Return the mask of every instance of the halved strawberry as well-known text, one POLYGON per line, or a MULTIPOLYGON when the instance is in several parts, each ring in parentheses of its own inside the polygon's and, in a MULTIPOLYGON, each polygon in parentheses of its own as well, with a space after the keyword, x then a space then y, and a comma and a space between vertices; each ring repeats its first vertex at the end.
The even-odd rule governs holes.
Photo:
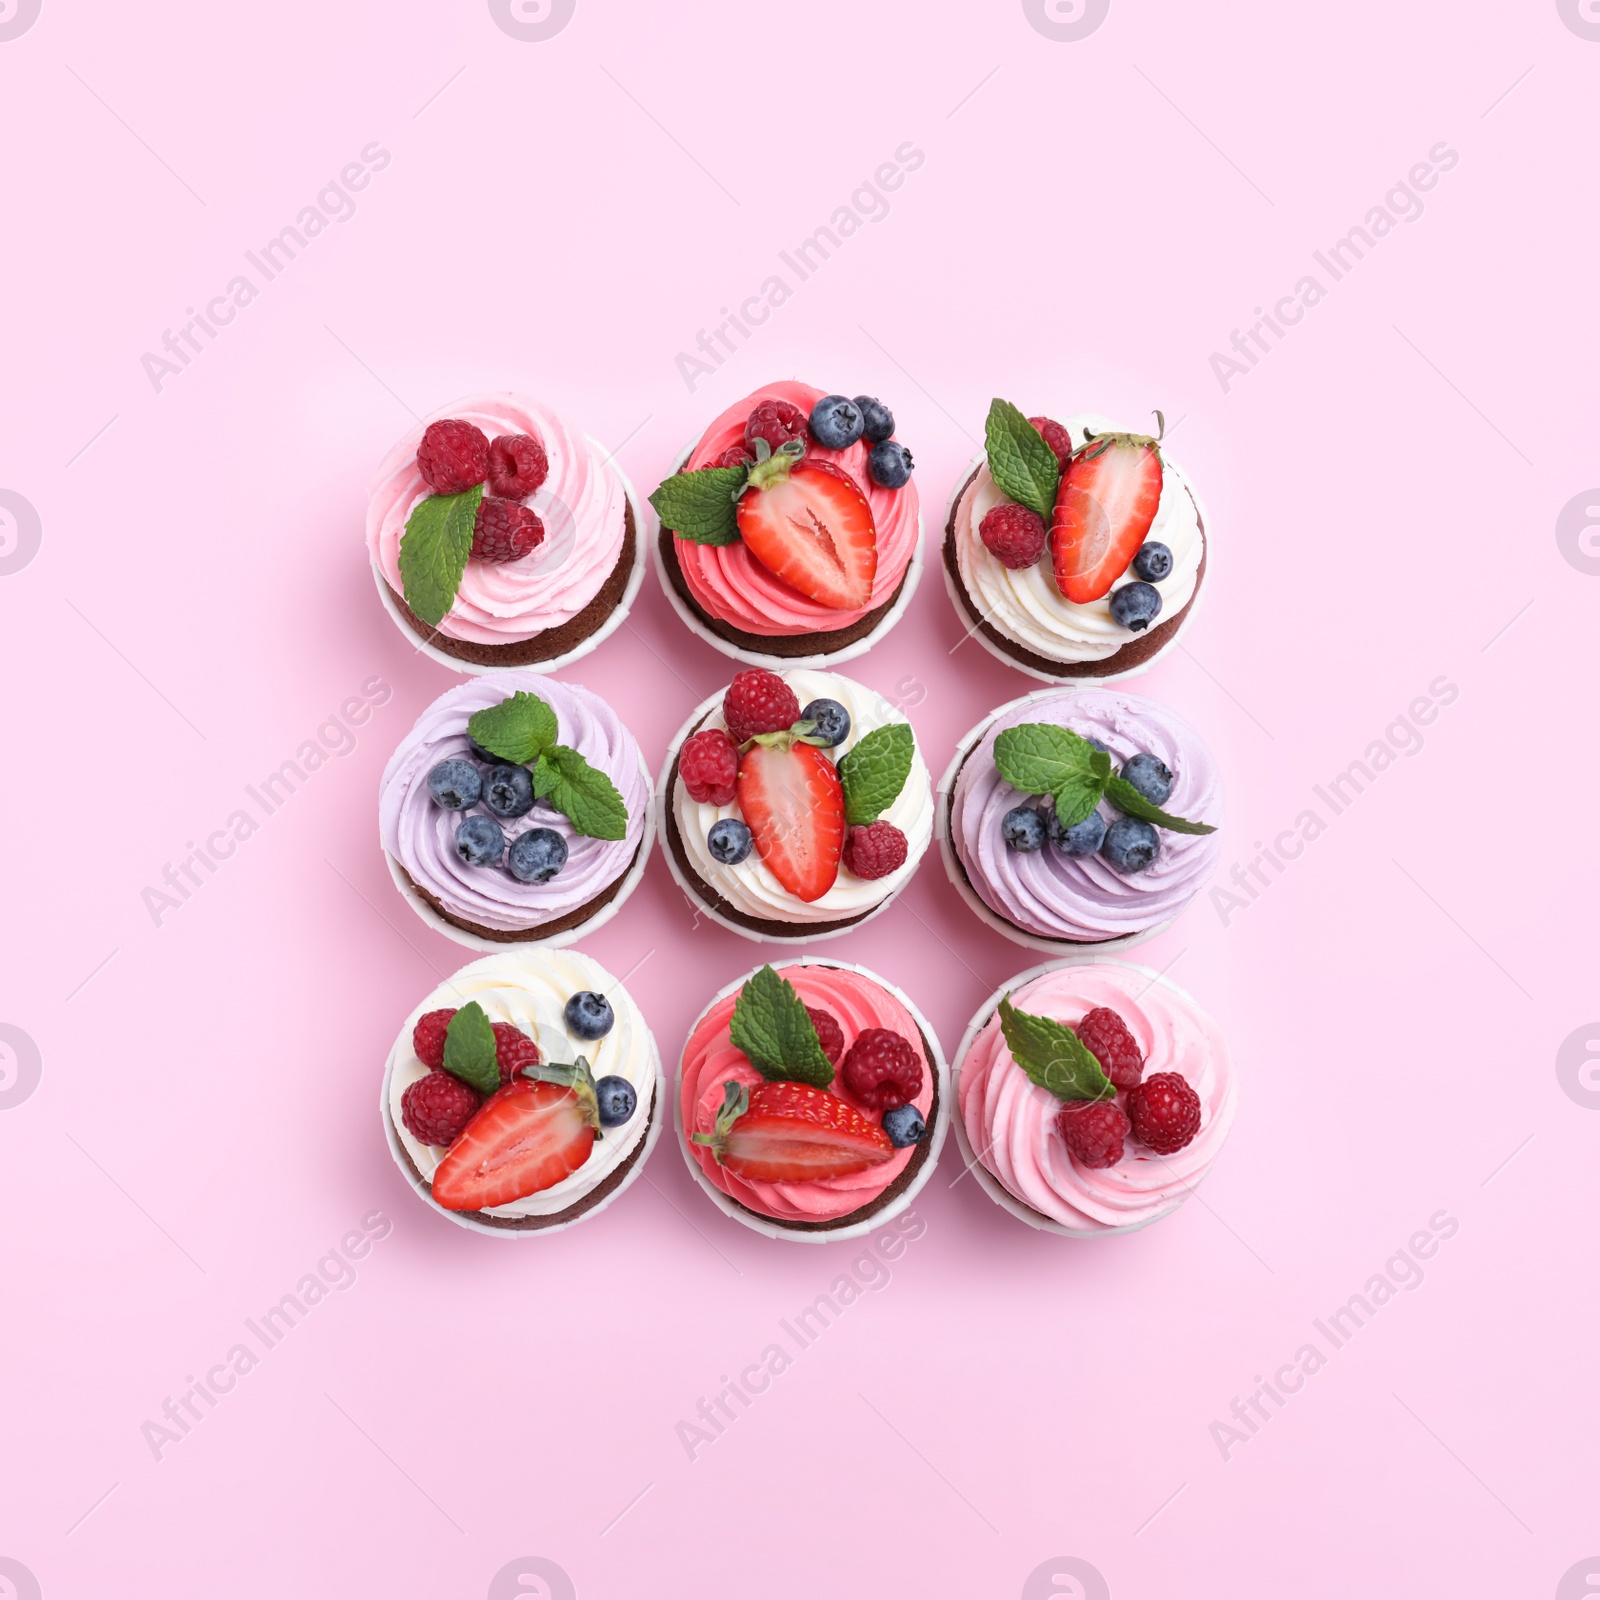
POLYGON ((1050 536, 1056 582, 1064 595, 1076 603, 1102 598, 1127 568, 1147 538, 1159 504, 1163 473, 1158 438, 1115 432, 1089 440, 1073 456, 1059 483, 1050 536))
POLYGON ((877 563, 876 529, 868 502, 853 480, 834 464, 779 452, 751 469, 747 487, 737 502, 737 520, 744 543, 763 566, 797 591, 831 610, 861 609, 870 602, 877 563))
POLYGON ((587 1158, 596 1138, 597 1120, 574 1088, 551 1082, 535 1082, 525 1078, 512 1081, 486 1101, 437 1168, 432 1183, 433 1198, 447 1210, 468 1211, 503 1205, 551 1187, 578 1169, 587 1158))
POLYGON ((883 1130, 836 1094, 794 1081, 760 1083, 753 1091, 731 1082, 725 1085, 725 1100, 712 1135, 694 1135, 694 1142, 710 1146, 723 1168, 736 1176, 756 1181, 799 1182, 853 1175, 891 1160, 896 1150, 883 1130))
POLYGON ((783 886, 803 902, 812 903, 826 894, 837 878, 845 835, 843 790, 835 766, 818 747, 793 741, 787 733, 759 736, 773 743, 755 743, 740 759, 736 795, 741 814, 751 830, 759 857, 783 886))

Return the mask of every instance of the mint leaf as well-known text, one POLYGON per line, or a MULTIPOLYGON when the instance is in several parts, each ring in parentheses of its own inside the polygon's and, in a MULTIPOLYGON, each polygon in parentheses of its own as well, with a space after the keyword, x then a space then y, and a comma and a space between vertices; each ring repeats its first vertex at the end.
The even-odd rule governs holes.
POLYGON ((687 541, 722 547, 740 540, 734 503, 748 476, 748 468, 742 467, 709 468, 675 474, 663 481, 648 498, 665 527, 687 541))
POLYGON ((894 802, 901 792, 911 771, 914 748, 914 735, 909 723, 889 723, 866 734, 839 761, 837 768, 844 794, 847 822, 852 825, 865 825, 876 821, 894 802))
POLYGON ((620 840, 626 837, 628 814, 623 797, 606 774, 591 766, 578 750, 554 744, 540 753, 532 773, 535 796, 546 800, 569 819, 578 834, 605 840, 620 840))
POLYGON ((744 984, 730 1022, 730 1039, 767 1079, 797 1081, 825 1089, 832 1081, 835 1073, 822 1049, 816 1030, 794 986, 766 964, 744 984))
POLYGON ((1191 821, 1168 813, 1153 804, 1124 779, 1119 776, 1110 776, 1105 787, 1106 798, 1120 810, 1129 815, 1174 832, 1196 835, 1210 834, 1217 830, 1213 825, 1191 821))
POLYGON ((1056 457, 1039 432, 1016 407, 998 397, 992 401, 985 425, 986 452, 991 475, 999 489, 1010 499, 1037 512, 1049 525, 1062 472, 1056 457))
POLYGON ((481 483, 458 495, 432 495, 417 504, 408 519, 399 549, 399 566, 406 604, 429 627, 436 627, 454 604, 471 546, 476 516, 484 491, 481 483))
POLYGON ((1048 1018, 1016 1010, 1007 993, 998 1007, 1003 1035, 1015 1061, 1032 1082, 1065 1101, 1102 1100, 1113 1098, 1115 1089, 1092 1054, 1070 1027, 1048 1018))
MULTIPOLYGON (((1056 725, 1025 723, 1000 731, 994 743, 994 760, 1002 778, 1016 788, 1034 794, 1055 793, 1071 780, 1087 780, 1100 784, 1106 781, 1094 756, 1101 755, 1080 735, 1056 725)), ((1109 775, 1109 758, 1103 760, 1104 774, 1109 775)))
POLYGON ((517 691, 507 699, 474 713, 468 720, 468 733, 477 744, 509 762, 524 765, 533 763, 544 749, 555 744, 558 737, 557 714, 545 701, 527 691, 517 691))
POLYGON ((1102 796, 1104 783, 1090 775, 1071 775, 1053 792, 1056 817, 1061 828, 1070 828, 1083 821, 1095 810, 1102 796))
POLYGON ((495 1092, 500 1086, 495 1039, 490 1021, 478 1001, 470 1001, 457 1011, 447 1027, 443 1058, 444 1069, 484 1095, 495 1092))

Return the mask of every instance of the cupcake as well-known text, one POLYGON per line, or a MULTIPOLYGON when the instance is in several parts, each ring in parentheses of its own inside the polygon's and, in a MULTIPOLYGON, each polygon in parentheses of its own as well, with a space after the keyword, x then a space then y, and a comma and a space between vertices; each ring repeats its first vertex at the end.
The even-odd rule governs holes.
POLYGON ((1193 610, 1207 567, 1203 515, 1196 495, 1161 445, 1162 417, 1156 436, 1116 431, 1106 419, 1092 415, 1070 416, 1064 424, 1043 417, 1027 419, 1013 405, 996 399, 986 422, 986 450, 951 500, 944 540, 945 582, 966 625, 996 657, 1048 682, 1103 681, 1144 670, 1174 642, 1193 610))
POLYGON ((390 1153, 419 1195, 455 1221, 479 1231, 528 1233, 562 1228, 602 1210, 634 1180, 659 1131, 665 1088, 656 1046, 643 1017, 623 986, 590 958, 575 951, 505 951, 473 962, 440 985, 408 1018, 389 1055, 382 1091, 382 1113, 390 1153))
POLYGON ((637 514, 629 484, 607 452, 547 406, 519 394, 501 393, 461 399, 410 431, 386 457, 370 495, 366 536, 381 598, 399 627, 431 656, 460 671, 481 672, 518 666, 545 673, 589 653, 623 621, 642 581, 637 514))
POLYGON ((396 883, 424 920, 459 943, 483 950, 514 942, 566 943, 611 919, 643 875, 651 838, 651 784, 638 745, 608 703, 584 688, 522 673, 502 673, 472 679, 447 692, 427 709, 390 759, 380 788, 380 835, 396 883))
POLYGON ((932 1172, 944 1134, 945 1068, 933 1031, 902 992, 861 967, 807 959, 776 970, 768 965, 723 990, 693 1027, 683 1051, 676 1105, 677 1131, 692 1173, 720 1210, 767 1236, 826 1242, 867 1233, 905 1208, 932 1172))
POLYGON ((692 901, 720 924, 753 939, 800 942, 842 933, 882 911, 911 877, 932 837, 932 784, 908 719, 879 695, 848 678, 807 668, 778 673, 755 667, 736 674, 726 692, 699 705, 672 743, 659 785, 660 826, 672 874, 692 901))
POLYGON ((1210 1170, 1234 1119, 1236 1086, 1227 1048, 1214 1022, 1177 987, 1141 968, 1098 958, 1036 967, 990 998, 974 1019, 961 1044, 955 1081, 958 1139, 965 1161, 990 1197, 1022 1221, 1043 1230, 1081 1238, 1133 1231, 1173 1212, 1210 1170))
POLYGON ((656 554, 664 589, 688 627, 724 653, 751 664, 842 662, 864 651, 899 620, 920 573, 920 515, 909 450, 894 436, 895 418, 876 398, 833 396, 795 381, 766 385, 719 416, 650 498, 661 522, 656 554))
POLYGON ((1222 803, 1219 775, 1209 750, 1182 720, 1160 703, 1119 689, 1040 690, 998 709, 965 738, 940 786, 940 851, 952 884, 981 919, 1015 942, 1042 951, 1074 947, 1121 948, 1159 932, 1190 903, 1217 864, 1222 803))

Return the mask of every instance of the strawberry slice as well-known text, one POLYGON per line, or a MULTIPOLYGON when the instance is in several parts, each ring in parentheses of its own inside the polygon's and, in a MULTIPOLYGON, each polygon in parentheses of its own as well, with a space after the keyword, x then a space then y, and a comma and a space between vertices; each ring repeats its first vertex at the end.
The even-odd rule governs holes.
POLYGON ((883 1130, 836 1094, 794 1081, 760 1083, 753 1091, 731 1081, 725 1085, 725 1100, 712 1135, 694 1135, 694 1142, 709 1146, 726 1171, 753 1181, 802 1182, 857 1174, 891 1160, 896 1150, 883 1130))
POLYGON ((870 505, 853 480, 833 464, 808 457, 796 458, 781 450, 751 469, 747 485, 738 502, 736 514, 742 540, 756 559, 783 582, 829 609, 854 610, 869 605, 877 566, 876 532, 870 505))
POLYGON ((837 878, 845 838, 843 790, 834 764, 815 746, 793 741, 787 733, 759 736, 773 743, 756 743, 741 756, 735 796, 760 858, 786 890, 805 903, 815 902, 828 892, 837 878))
POLYGON ((584 1164, 596 1139, 597 1121, 585 1107, 580 1092, 558 1083, 517 1079, 497 1092, 482 1106, 436 1170, 432 1186, 433 1197, 444 1209, 468 1211, 503 1205, 552 1187, 584 1164))
POLYGON ((1073 456, 1060 481, 1054 506, 1050 539, 1057 585, 1068 600, 1081 603, 1102 598, 1127 568, 1147 538, 1159 504, 1163 473, 1158 438, 1117 432, 1088 440, 1073 456))

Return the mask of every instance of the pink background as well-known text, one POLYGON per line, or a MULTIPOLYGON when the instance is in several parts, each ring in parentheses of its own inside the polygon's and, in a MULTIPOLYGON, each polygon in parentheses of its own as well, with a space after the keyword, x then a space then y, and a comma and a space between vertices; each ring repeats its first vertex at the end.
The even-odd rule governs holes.
MULTIPOLYGON (((1561 509, 1597 481, 1590 153, 1600 140, 1600 18, 1591 2, 1313 8, 1118 1, 1088 38, 1048 39, 1019 6, 579 6, 555 38, 513 39, 484 4, 128 8, 47 0, 32 27, 0 42, 5 359, 0 485, 38 510, 41 548, 0 580, 7 952, 2 1021, 37 1042, 43 1077, 0 1115, 0 1204, 6 1255, 0 1593, 271 1596, 1080 1594, 1129 1596, 1578 1595, 1599 1539, 1592 1490, 1596 1080, 1569 1036, 1600 1012, 1587 916, 1595 890, 1594 542, 1556 540, 1561 509), (1204 898, 1138 958, 1166 969, 1224 1024, 1244 1086, 1238 1127, 1199 1199, 1146 1233, 1087 1246, 1029 1233, 962 1180, 953 1145, 916 1206, 927 1231, 748 1411, 690 1460, 676 1428, 860 1254, 767 1242, 713 1212, 664 1138, 640 1183, 591 1226, 521 1246, 467 1235, 416 1203, 389 1161, 376 1120, 377 1077, 401 1016, 467 953, 422 928, 394 894, 375 843, 375 783, 392 745, 454 676, 412 652, 378 607, 359 537, 368 475, 413 414, 480 387, 520 387, 565 407, 648 489, 699 424, 764 379, 790 375, 890 401, 934 523, 998 393, 1031 410, 1165 411, 1215 532, 1206 602, 1185 646, 1139 683, 1203 730, 1228 778, 1228 865, 1290 828, 1326 785, 1442 676, 1458 696, 1297 861, 1227 920, 1204 898), (158 928, 140 894, 372 676, 394 693, 322 771, 158 928), (394 1225, 322 1305, 158 1462, 140 1428, 374 1210, 394 1225), (909 140, 927 160, 755 336, 691 393, 674 361, 909 140), (392 158, 327 230, 158 393, 140 363, 373 140, 392 158), (1224 392, 1209 358, 1307 272, 1442 140, 1460 160, 1284 340, 1224 392), (1286 1406, 1224 1458, 1211 1428, 1364 1286, 1442 1210, 1456 1232, 1286 1406)), ((1032 957, 973 923, 931 859, 890 916, 828 948, 905 986, 953 1050, 975 1006, 1032 957)), ((659 859, 624 914, 583 946, 629 982, 671 1059, 702 1002, 762 952, 691 917, 659 859)), ((932 567, 901 627, 850 671, 907 704, 936 774, 967 727, 1031 684, 966 643, 932 567)), ((613 699, 655 763, 683 715, 730 671, 677 623, 650 577, 628 627, 569 676, 613 699)))

